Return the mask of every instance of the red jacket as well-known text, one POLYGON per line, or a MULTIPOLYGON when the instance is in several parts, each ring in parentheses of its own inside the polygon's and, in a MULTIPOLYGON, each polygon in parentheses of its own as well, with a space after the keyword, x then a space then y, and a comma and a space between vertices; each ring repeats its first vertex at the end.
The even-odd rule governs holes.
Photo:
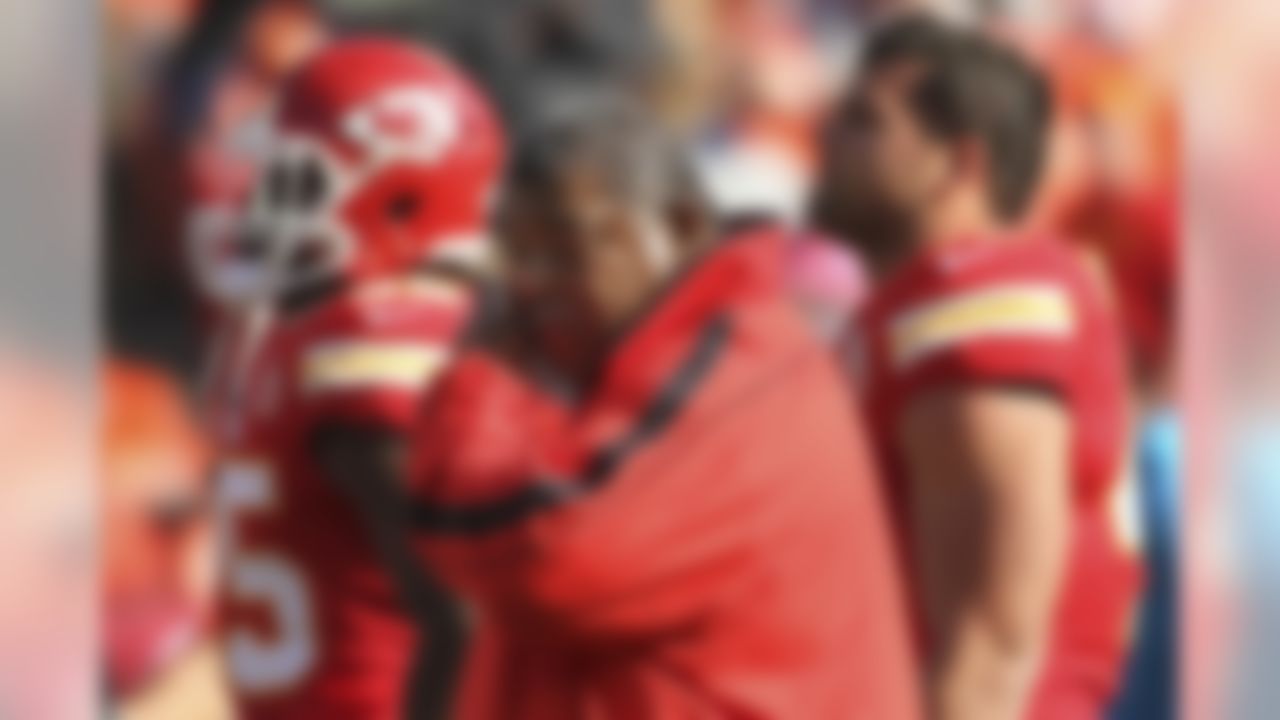
POLYGON ((785 298, 781 282, 781 238, 769 232, 732 239, 691 270, 616 348, 597 387, 579 407, 563 408, 495 361, 476 353, 461 359, 440 387, 421 424, 413 477, 425 550, 439 573, 470 597, 501 643, 482 708, 468 706, 465 716, 529 720, 831 719, 910 720, 919 716, 904 607, 882 504, 853 410, 832 361, 809 335, 785 298))

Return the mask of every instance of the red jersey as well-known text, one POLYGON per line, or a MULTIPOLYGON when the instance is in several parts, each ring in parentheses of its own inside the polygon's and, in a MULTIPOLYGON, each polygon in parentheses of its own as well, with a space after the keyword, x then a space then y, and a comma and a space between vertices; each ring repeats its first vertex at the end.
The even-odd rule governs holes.
POLYGON ((1043 388, 1059 397, 1072 418, 1071 487, 1074 522, 1073 545, 1047 657, 1027 717, 1037 720, 1101 718, 1121 675, 1140 582, 1137 517, 1127 459, 1129 436, 1128 388, 1119 327, 1098 286, 1064 244, 1038 239, 962 242, 922 254, 888 280, 866 310, 864 330, 870 414, 892 494, 902 509, 907 492, 904 462, 894 437, 906 407, 924 392, 940 386, 1005 384, 1043 388))
POLYGON ((405 429, 415 414, 419 398, 445 360, 468 315, 466 295, 452 286, 422 279, 370 282, 273 327, 249 361, 233 403, 222 403, 223 460, 216 486, 225 572, 220 597, 220 641, 241 718, 391 720, 403 717, 404 679, 416 646, 416 628, 398 605, 392 585, 349 502, 329 484, 308 450, 312 431, 325 422, 357 422, 405 429))

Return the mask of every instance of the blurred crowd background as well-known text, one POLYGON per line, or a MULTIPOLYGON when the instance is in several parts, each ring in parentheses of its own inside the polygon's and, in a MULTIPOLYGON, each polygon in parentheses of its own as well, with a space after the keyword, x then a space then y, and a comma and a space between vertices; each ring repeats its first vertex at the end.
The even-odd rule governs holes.
POLYGON ((107 131, 105 264, 109 338, 113 349, 159 362, 188 380, 198 368, 203 338, 198 283, 189 260, 219 228, 251 181, 274 93, 293 67, 330 34, 375 31, 407 35, 443 48, 483 82, 502 109, 509 128, 519 129, 534 96, 571 92, 581 82, 610 82, 632 87, 657 114, 688 139, 715 197, 727 212, 767 213, 794 222, 802 221, 823 114, 850 69, 850 59, 865 29, 886 13, 930 3, 963 21, 981 23, 1019 44, 1045 65, 1057 88, 1053 160, 1036 219, 1092 248, 1119 279, 1122 305, 1144 364, 1162 365, 1170 343, 1178 157, 1169 57, 1172 0, 978 0, 933 3, 898 0, 430 0, 108 0, 105 24, 107 131))
MULTIPOLYGON (((489 89, 512 130, 521 127, 532 98, 560 92, 568 98, 582 82, 627 86, 688 143, 722 212, 772 215, 801 231, 822 123, 867 29, 884 15, 923 5, 1009 39, 1042 64, 1056 88, 1051 160, 1032 222, 1076 244, 1110 286, 1128 332, 1146 431, 1135 448, 1150 465, 1152 516, 1168 518, 1153 585, 1163 605, 1150 611, 1172 624, 1176 517, 1172 480, 1177 452, 1171 405, 1175 369, 1182 174, 1178 97, 1180 53, 1196 23, 1169 0, 455 0, 105 0, 101 69, 104 94, 102 282, 109 367, 104 372, 104 644, 109 688, 131 694, 197 644, 205 617, 210 555, 200 467, 206 449, 194 415, 210 314, 200 297, 219 279, 201 276, 192 260, 217 251, 253 178, 273 100, 284 77, 331 35, 373 30, 416 38, 445 49, 489 89)), ((823 265, 822 254, 798 255, 797 263, 823 265)), ((1161 652, 1171 668, 1175 648, 1166 645, 1161 652)))

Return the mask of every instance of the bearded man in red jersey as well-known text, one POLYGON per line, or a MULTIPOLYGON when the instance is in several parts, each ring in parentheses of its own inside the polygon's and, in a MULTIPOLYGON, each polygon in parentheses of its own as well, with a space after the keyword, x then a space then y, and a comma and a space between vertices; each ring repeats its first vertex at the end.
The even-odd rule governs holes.
POLYGON ((1012 52, 978 34, 912 16, 882 27, 868 42, 859 77, 832 120, 816 211, 823 226, 859 244, 881 276, 861 327, 871 421, 899 517, 922 632, 930 717, 940 720, 1095 720, 1102 717, 1121 674, 1140 579, 1133 493, 1124 450, 1130 445, 1128 396, 1119 326, 1101 291, 1064 243, 1017 228, 1038 180, 1050 111, 1048 91, 1040 74, 1012 52))

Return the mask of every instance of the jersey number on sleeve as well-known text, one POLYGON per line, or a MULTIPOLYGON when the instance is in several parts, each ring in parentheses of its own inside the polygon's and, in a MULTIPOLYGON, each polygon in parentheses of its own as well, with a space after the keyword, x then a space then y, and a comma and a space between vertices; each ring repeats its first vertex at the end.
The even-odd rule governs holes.
POLYGON ((224 466, 218 484, 221 556, 226 564, 225 592, 234 603, 261 608, 271 623, 270 632, 262 633, 247 627, 234 626, 226 629, 225 648, 232 683, 237 689, 250 694, 269 693, 295 684, 303 679, 315 663, 317 650, 313 629, 311 601, 304 578, 295 566, 279 555, 262 549, 241 546, 237 539, 240 521, 274 511, 276 500, 272 475, 265 463, 237 462, 224 466))

